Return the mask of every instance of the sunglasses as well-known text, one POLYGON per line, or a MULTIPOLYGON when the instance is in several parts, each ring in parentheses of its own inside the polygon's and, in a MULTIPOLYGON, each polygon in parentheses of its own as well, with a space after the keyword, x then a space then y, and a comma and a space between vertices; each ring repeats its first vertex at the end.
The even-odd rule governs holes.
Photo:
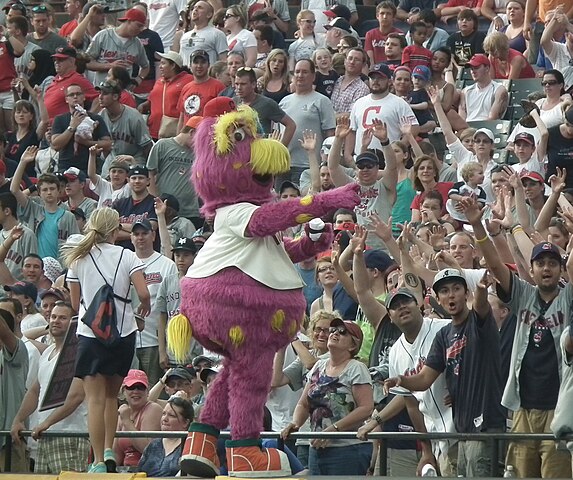
POLYGON ((136 391, 134 390, 141 391, 145 391, 147 388, 145 385, 138 383, 135 384, 130 386, 125 386, 125 389, 129 391, 136 391))
POLYGON ((376 165, 372 164, 362 164, 355 166, 360 170, 368 169, 366 170, 368 170, 376 168, 376 165))
POLYGON ((242 72, 252 72, 255 70, 251 67, 241 67, 237 69, 237 73, 242 72))
POLYGON ((346 328, 342 327, 330 327, 329 329, 329 333, 331 334, 335 334, 337 333, 344 336, 350 333, 348 331, 346 328))
POLYGON ((543 87, 548 86, 553 86, 558 84, 559 82, 556 80, 549 80, 547 81, 542 81, 541 84, 543 87))
POLYGON ((487 139, 475 139, 474 138, 473 143, 478 144, 488 144, 492 143, 491 140, 487 139))
POLYGON ((33 7, 32 10, 33 13, 48 13, 49 11, 47 7, 43 5, 40 5, 33 7))

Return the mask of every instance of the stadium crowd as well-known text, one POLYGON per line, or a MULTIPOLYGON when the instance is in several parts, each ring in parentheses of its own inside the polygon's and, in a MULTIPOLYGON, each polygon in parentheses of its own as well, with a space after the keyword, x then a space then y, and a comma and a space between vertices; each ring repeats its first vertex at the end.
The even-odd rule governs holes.
MULTIPOLYGON (((221 0, 65 1, 66 24, 51 4, 0 0, 0 280, 5 294, 0 300, 0 430, 11 430, 11 438, 1 439, 0 472, 4 467, 5 442, 12 442, 12 471, 37 473, 143 471, 150 476, 175 476, 183 445, 179 439, 113 438, 113 431, 184 431, 198 414, 222 360, 194 341, 183 364, 176 363, 166 341, 166 325, 180 310, 180 281, 212 231, 212 222, 200 215, 201 202, 189 180, 194 158, 193 137, 201 120, 246 105, 258 113, 260 135, 277 139, 290 149, 291 168, 275 179, 276 202, 302 197, 356 182, 363 202, 353 211, 339 209, 323 220, 333 223, 336 236, 331 250, 295 265, 306 285, 307 321, 289 346, 276 354, 264 429, 282 432, 293 473, 307 472, 313 475, 365 475, 377 472, 377 441, 367 438, 374 431, 554 433, 555 441, 511 441, 501 453, 505 470, 516 477, 571 478, 573 442, 557 441, 573 429, 573 333, 571 329, 573 298, 573 163, 573 0, 365 0, 357 6, 354 0, 247 0, 238 4, 221 0), (102 351, 89 342, 79 343, 77 372, 63 406, 41 409, 72 318, 86 311, 97 286, 111 281, 115 291, 133 302, 120 314, 123 351, 102 351), (357 431, 355 439, 295 441, 289 437, 295 431, 357 431), (102 387, 93 377, 132 352, 131 369, 102 387), (41 436, 47 431, 90 432, 90 439, 41 436), (102 244, 97 262, 88 252, 102 244)), ((491 462, 487 442, 390 440, 388 446, 388 476, 413 476, 433 465, 442 476, 490 476, 491 462)), ((304 236, 303 228, 291 228, 283 236, 304 236)), ((80 320, 78 335, 94 337, 80 320)))

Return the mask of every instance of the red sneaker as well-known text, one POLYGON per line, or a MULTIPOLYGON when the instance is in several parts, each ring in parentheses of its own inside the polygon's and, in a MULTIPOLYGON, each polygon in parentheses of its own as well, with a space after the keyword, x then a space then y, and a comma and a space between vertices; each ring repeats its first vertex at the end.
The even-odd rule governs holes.
POLYGON ((258 478, 283 477, 292 475, 292 473, 287 455, 283 452, 277 449, 271 448, 262 448, 260 439, 248 439, 246 440, 230 440, 226 442, 226 453, 227 459, 228 475, 232 477, 258 478))
POLYGON ((193 423, 189 428, 189 433, 184 445, 180 462, 180 468, 182 473, 198 477, 211 478, 219 475, 220 465, 216 447, 219 434, 219 430, 209 425, 198 423, 193 423))

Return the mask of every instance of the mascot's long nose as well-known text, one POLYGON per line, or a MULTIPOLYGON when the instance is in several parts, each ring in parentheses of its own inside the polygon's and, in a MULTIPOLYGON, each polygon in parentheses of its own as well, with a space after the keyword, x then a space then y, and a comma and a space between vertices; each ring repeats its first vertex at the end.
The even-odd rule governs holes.
POLYGON ((257 139, 252 142, 251 147, 251 158, 250 162, 252 172, 257 175, 275 175, 289 170, 290 166, 290 154, 288 149, 279 141, 271 139, 257 139))

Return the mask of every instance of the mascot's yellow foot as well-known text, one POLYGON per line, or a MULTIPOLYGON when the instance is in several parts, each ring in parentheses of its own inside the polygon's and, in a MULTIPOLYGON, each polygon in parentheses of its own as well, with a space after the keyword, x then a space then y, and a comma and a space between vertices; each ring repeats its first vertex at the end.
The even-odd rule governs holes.
POLYGON ((178 314, 170 319, 167 326, 167 342, 170 349, 173 352, 175 359, 178 363, 183 363, 187 354, 192 337, 192 328, 187 317, 181 314, 178 314))
POLYGON ((277 449, 271 448, 262 448, 260 439, 248 439, 246 440, 230 440, 226 442, 226 452, 228 472, 229 476, 233 477, 256 478, 284 477, 292 475, 292 473, 287 455, 283 452, 277 449))
POLYGON ((199 423, 195 422, 189 427, 189 433, 184 446, 180 462, 180 468, 182 473, 198 477, 207 478, 211 478, 219 475, 220 469, 219 459, 217 453, 217 441, 219 434, 219 430, 209 425, 199 423))

